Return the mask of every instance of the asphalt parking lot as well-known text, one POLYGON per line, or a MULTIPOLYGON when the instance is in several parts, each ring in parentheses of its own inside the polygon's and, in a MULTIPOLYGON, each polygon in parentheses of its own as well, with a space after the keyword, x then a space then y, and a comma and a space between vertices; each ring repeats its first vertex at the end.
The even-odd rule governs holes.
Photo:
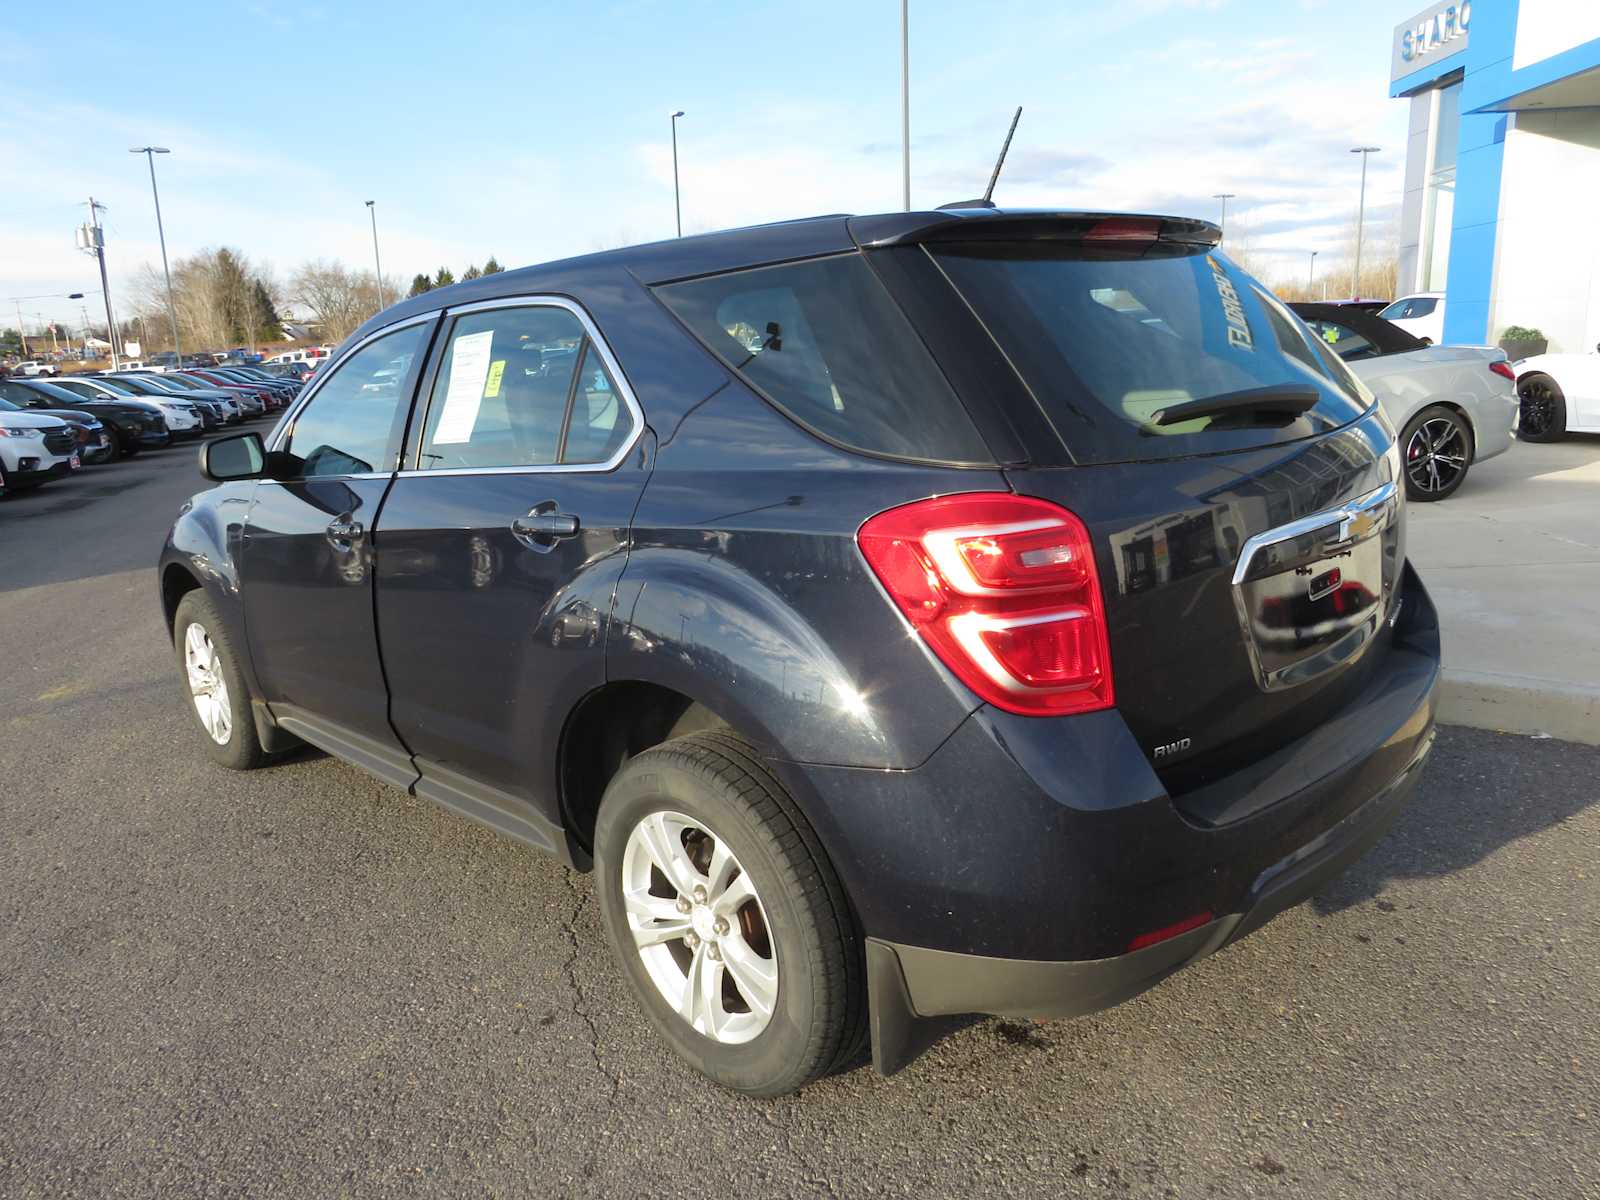
POLYGON ((1348 876, 1257 934, 1117 1010, 1072 1023, 974 1022, 893 1080, 860 1069, 778 1102, 753 1102, 720 1092, 677 1061, 649 1033, 610 960, 587 879, 314 752, 246 776, 212 767, 199 751, 158 615, 152 564, 176 506, 202 483, 185 448, 99 469, 0 504, 0 1196, 774 1195, 991 1196, 1600 1197, 1600 748, 1446 728, 1417 797, 1392 833, 1348 876))

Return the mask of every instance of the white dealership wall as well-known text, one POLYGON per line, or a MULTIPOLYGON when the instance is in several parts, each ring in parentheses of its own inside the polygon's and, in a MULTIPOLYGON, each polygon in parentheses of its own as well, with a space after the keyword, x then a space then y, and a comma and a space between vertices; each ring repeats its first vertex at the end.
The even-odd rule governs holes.
POLYGON ((1519 0, 1511 69, 1518 70, 1600 36, 1600 3, 1595 0, 1519 0))
POLYGON ((1573 109, 1517 112, 1506 134, 1490 330, 1497 334, 1508 325, 1533 326, 1548 336, 1551 351, 1572 352, 1593 349, 1600 340, 1600 109, 1573 109))

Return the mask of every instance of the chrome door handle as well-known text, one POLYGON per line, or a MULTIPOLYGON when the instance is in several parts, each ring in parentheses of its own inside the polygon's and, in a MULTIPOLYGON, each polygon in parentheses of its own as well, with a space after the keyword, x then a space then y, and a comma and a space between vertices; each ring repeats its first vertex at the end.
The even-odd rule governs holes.
POLYGON ((361 537, 364 531, 362 524, 347 516, 338 517, 326 527, 325 535, 330 542, 340 549, 348 549, 348 544, 361 537))
POLYGON ((510 525, 511 532, 520 542, 537 551, 546 552, 552 549, 559 540, 576 536, 580 527, 579 518, 572 514, 560 512, 556 501, 550 500, 536 505, 526 516, 515 518, 510 525))

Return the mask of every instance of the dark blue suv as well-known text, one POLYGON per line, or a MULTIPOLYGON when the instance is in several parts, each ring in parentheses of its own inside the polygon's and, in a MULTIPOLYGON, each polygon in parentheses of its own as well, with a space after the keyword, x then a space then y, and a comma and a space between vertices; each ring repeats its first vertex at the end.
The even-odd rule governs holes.
POLYGON ((223 766, 254 768, 303 740, 596 875, 596 891, 619 963, 661 1036, 712 1079, 750 1094, 777 1095, 872 1052, 880 1071, 897 1070, 959 1013, 1068 1018, 1123 1001, 1311 894, 1379 838, 1412 788, 1432 743, 1440 645, 1433 606, 1407 559, 1395 434, 1360 383, 1283 305, 1218 251, 1216 226, 1189 219, 973 208, 860 217, 829 216, 596 254, 431 291, 378 314, 345 343, 265 439, 252 433, 210 442, 200 464, 217 485, 185 506, 159 560, 160 599, 208 750, 223 766))

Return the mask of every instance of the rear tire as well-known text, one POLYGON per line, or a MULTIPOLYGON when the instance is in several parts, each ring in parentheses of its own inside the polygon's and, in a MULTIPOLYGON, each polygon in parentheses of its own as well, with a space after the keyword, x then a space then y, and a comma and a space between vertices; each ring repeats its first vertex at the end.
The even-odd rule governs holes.
POLYGON ((198 588, 184 595, 176 611, 172 633, 188 709, 202 733, 202 742, 213 761, 231 770, 249 770, 265 764, 269 759, 257 736, 249 695, 232 639, 210 598, 198 588))
POLYGON ((681 1056, 718 1084, 749 1096, 783 1095, 856 1060, 866 1042, 867 1018, 863 951, 857 925, 841 884, 804 817, 749 744, 724 732, 703 732, 675 739, 637 755, 611 780, 600 808, 595 831, 596 890, 614 953, 651 1024, 681 1056), (706 986, 695 1000, 697 980, 706 986))
POLYGON ((1564 394, 1555 380, 1547 374, 1533 373, 1517 381, 1517 388, 1520 406, 1518 439, 1535 443, 1545 443, 1559 441, 1566 436, 1567 416, 1564 394))
POLYGON ((1447 498, 1459 488, 1467 475, 1475 453, 1472 432, 1465 418, 1457 411, 1441 405, 1430 405, 1414 415, 1401 434, 1400 443, 1408 499, 1420 502, 1438 501, 1447 498))

